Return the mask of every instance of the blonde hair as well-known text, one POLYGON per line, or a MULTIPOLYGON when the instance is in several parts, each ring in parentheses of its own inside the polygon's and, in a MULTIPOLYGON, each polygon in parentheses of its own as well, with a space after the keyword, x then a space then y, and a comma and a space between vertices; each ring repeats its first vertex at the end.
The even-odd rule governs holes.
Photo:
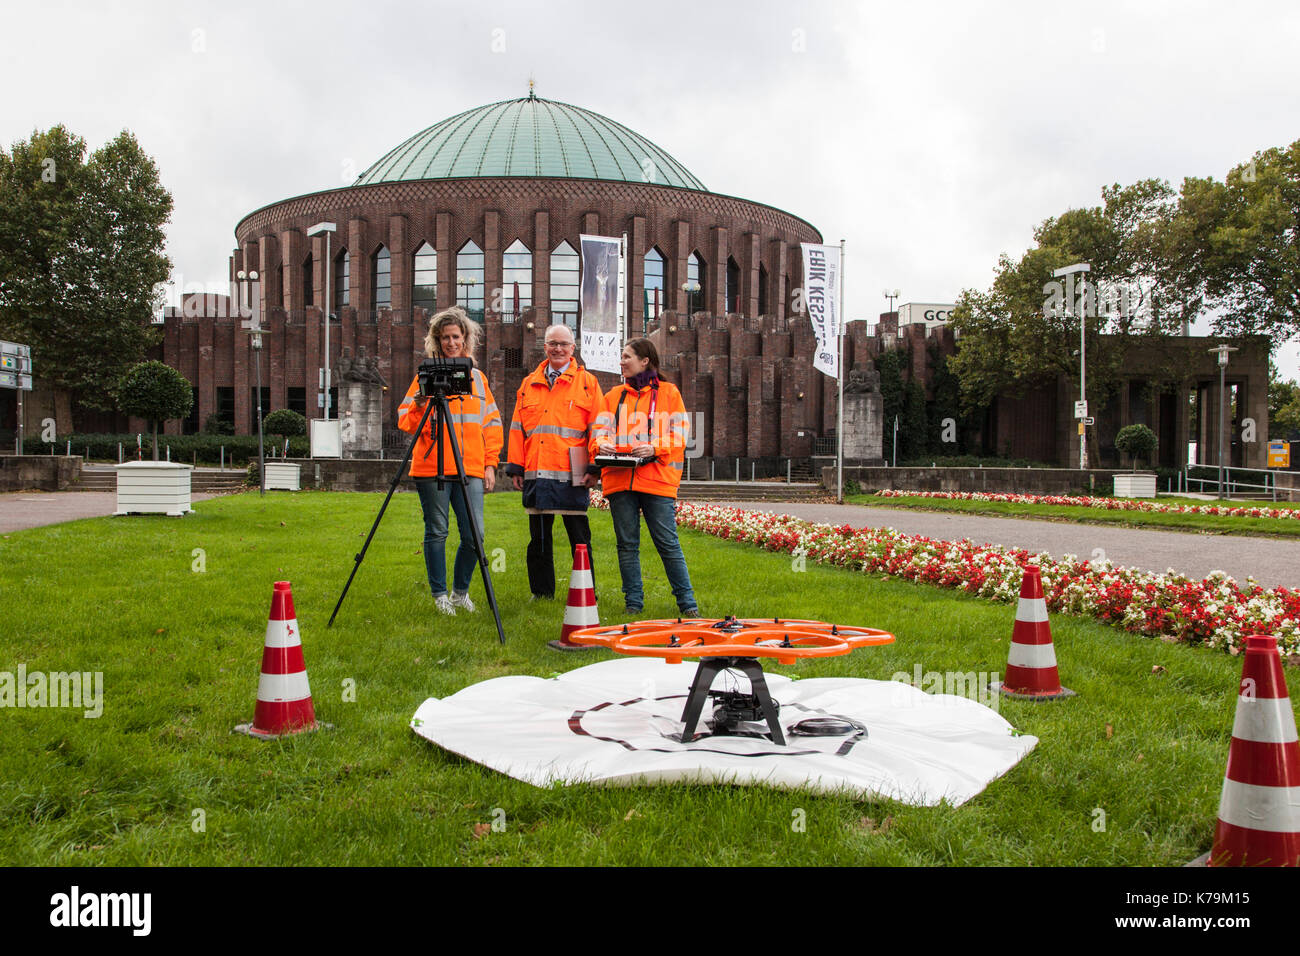
POLYGON ((481 326, 469 317, 464 309, 458 306, 454 306, 436 313, 431 320, 424 344, 426 357, 442 357, 440 338, 441 330, 452 323, 460 328, 464 339, 463 354, 476 363, 475 356, 481 335, 481 326))

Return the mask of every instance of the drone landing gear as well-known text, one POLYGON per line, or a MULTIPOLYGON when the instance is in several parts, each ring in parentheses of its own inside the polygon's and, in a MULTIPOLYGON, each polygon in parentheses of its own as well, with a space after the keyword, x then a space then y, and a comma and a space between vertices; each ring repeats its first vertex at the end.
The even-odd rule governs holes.
POLYGON ((767 687, 762 669, 757 660, 751 657, 707 657, 701 659, 689 692, 682 718, 684 726, 681 737, 682 742, 689 742, 693 737, 707 700, 712 696, 719 703, 714 712, 714 735, 736 735, 739 722, 766 719, 772 742, 783 747, 786 743, 778 719, 779 704, 772 699, 767 687), (729 669, 739 669, 750 681, 751 693, 732 691, 711 691, 712 684, 719 673, 729 669))

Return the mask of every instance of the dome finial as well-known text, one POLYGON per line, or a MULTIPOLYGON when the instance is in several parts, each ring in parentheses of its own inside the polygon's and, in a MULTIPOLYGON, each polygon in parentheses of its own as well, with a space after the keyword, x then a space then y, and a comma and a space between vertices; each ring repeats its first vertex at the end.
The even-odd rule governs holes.
POLYGON ((529 81, 528 79, 529 92, 528 99, 536 99, 534 90, 535 84, 534 76, 530 72, 529 81))

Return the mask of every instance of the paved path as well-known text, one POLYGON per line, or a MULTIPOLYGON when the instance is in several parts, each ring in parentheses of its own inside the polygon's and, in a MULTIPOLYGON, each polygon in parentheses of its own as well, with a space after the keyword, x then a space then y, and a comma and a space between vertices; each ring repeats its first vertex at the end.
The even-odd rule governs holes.
POLYGON ((947 540, 969 538, 979 544, 990 543, 1049 553, 1059 558, 1068 553, 1087 560, 1104 556, 1116 565, 1163 572, 1171 568, 1198 580, 1213 570, 1222 570, 1241 583, 1251 574, 1264 587, 1300 588, 1300 541, 1240 536, 1213 535, 1141 529, 846 505, 767 502, 710 502, 754 510, 788 514, 811 521, 858 527, 891 527, 902 532, 947 540))
MULTIPOLYGON (((4 533, 85 518, 111 515, 116 509, 116 492, 51 492, 26 491, 0 494, 0 533, 4 533)), ((193 503, 217 496, 209 493, 195 493, 190 496, 193 503)))

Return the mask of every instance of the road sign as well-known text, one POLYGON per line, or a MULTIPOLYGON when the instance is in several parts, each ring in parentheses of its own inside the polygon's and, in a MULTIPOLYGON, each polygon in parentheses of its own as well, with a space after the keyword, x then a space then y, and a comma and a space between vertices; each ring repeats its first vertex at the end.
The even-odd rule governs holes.
POLYGON ((1095 421, 1094 417, 1086 417, 1082 419, 1082 423, 1086 426, 1090 426, 1094 425, 1095 421))
POLYGON ((30 350, 28 346, 4 341, 0 341, 0 387, 31 391, 32 386, 30 350))
POLYGON ((1086 427, 1083 421, 1080 421, 1077 427, 1078 433, 1081 436, 1085 435, 1085 429, 1086 427))
POLYGON ((1275 468, 1290 468, 1290 446, 1286 441, 1276 440, 1270 440, 1268 447, 1268 467, 1275 468))
POLYGON ((1085 419, 1088 415, 1088 404, 1086 400, 1084 401, 1076 401, 1074 404, 1074 417, 1077 419, 1085 419))

